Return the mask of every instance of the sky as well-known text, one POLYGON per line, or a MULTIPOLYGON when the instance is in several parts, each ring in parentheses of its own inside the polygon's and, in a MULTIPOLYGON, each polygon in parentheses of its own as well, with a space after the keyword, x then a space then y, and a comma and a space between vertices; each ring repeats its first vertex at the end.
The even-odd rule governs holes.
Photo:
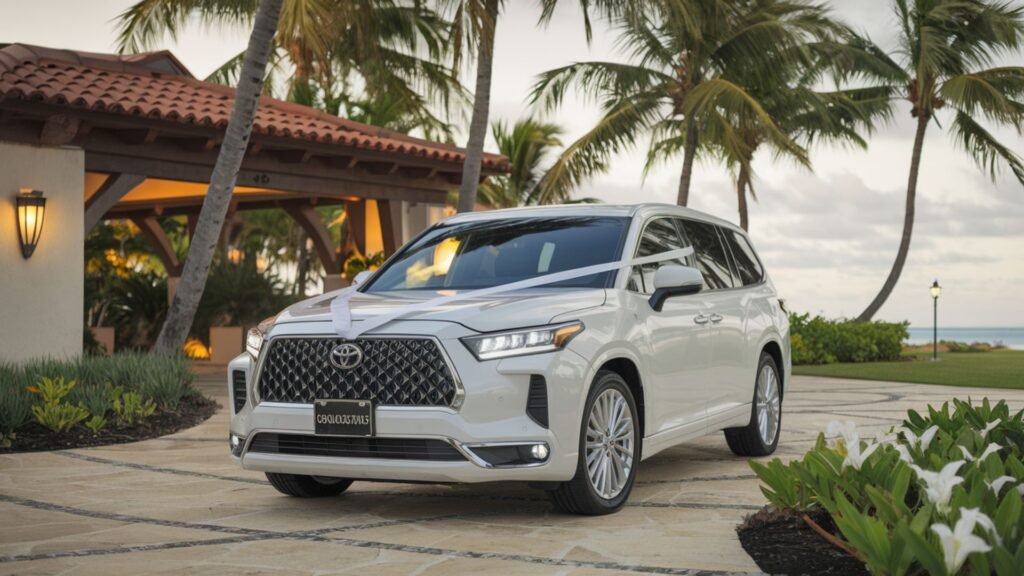
MULTIPOLYGON (((750 234, 773 280, 792 310, 834 317, 856 317, 871 300, 887 276, 899 245, 914 127, 907 107, 900 107, 893 122, 874 132, 867 150, 830 147, 812 148, 813 172, 765 154, 755 160, 757 201, 750 206, 750 234)), ((897 287, 877 318, 930 327, 933 309, 929 288, 936 278, 942 286, 940 326, 1024 326, 1024 188, 1007 172, 993 182, 954 146, 948 134, 932 125, 926 138, 918 190, 917 215, 910 255, 897 287)), ((564 2, 546 28, 537 26, 537 0, 508 0, 497 31, 490 119, 512 121, 532 113, 526 98, 539 73, 577 61, 623 59, 616 51, 614 31, 598 21, 591 46, 586 42, 581 19, 574 2, 564 2)), ((0 0, 5 16, 0 22, 0 43, 15 42, 101 52, 113 51, 116 37, 116 16, 133 3, 129 0, 0 0)), ((675 202, 681 157, 643 177, 644 146, 618 156, 608 173, 596 178, 578 193, 615 203, 675 202)), ((171 49, 197 77, 203 77, 246 47, 247 29, 209 29, 196 24, 174 39, 164 38, 157 47, 171 49)), ((737 222, 736 197, 727 170, 719 164, 697 163, 691 190, 691 207, 737 222)), ((895 48, 895 23, 890 0, 833 0, 834 13, 890 51, 895 48)), ((562 108, 547 118, 564 126, 566 144, 587 131, 599 118, 596 106, 573 93, 562 108)), ((1024 137, 1011 130, 996 130, 1003 143, 1024 155, 1024 137)), ((1006 60, 1007 64, 1024 65, 1024 53, 1006 60)))

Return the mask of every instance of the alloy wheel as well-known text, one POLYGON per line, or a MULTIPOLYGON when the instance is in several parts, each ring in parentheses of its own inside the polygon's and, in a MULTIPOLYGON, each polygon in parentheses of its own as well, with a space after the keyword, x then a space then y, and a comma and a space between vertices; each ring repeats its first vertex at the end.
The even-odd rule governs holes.
POLYGON ((770 365, 764 365, 759 373, 757 383, 757 417, 759 433, 764 444, 769 446, 774 443, 778 428, 781 410, 781 406, 777 374, 770 365))
POLYGON ((590 484, 599 496, 605 499, 615 498, 625 487, 629 479, 634 460, 634 427, 632 410, 622 393, 615 389, 609 389, 602 392, 593 403, 589 414, 586 432, 586 463, 590 484))

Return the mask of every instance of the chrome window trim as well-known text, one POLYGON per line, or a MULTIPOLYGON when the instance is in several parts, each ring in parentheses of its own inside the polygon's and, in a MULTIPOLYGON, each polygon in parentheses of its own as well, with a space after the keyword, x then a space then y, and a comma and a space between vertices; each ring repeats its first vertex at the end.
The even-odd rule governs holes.
MULTIPOLYGON (((442 409, 450 410, 455 413, 459 412, 465 399, 465 390, 461 379, 447 351, 439 339, 433 335, 411 334, 379 334, 362 336, 358 339, 405 339, 428 340, 434 341, 440 352, 443 359, 452 375, 455 393, 451 403, 447 406, 419 406, 379 405, 375 408, 410 410, 435 410, 442 409)), ((263 404, 258 385, 270 345, 274 341, 280 339, 340 339, 340 335, 319 333, 320 334, 284 334, 265 337, 252 382, 252 398, 254 407, 263 404)), ((312 406, 312 404, 274 402, 273 405, 304 406, 312 406)))

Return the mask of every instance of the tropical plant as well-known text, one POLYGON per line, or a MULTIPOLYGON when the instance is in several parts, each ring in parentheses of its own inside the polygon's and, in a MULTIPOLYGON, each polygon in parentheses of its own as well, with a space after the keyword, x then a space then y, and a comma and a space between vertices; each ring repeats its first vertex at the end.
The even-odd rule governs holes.
POLYGON ((234 186, 252 129, 268 58, 277 26, 283 0, 260 0, 236 93, 232 113, 196 226, 192 245, 185 262, 184 271, 163 327, 155 345, 155 351, 165 354, 173 354, 179 351, 187 338, 204 289, 213 255, 229 205, 234 186))
MULTIPOLYGON (((606 171, 607 165, 593 161, 583 161, 573 164, 573 174, 560 173, 561 178, 547 177, 551 157, 562 144, 560 137, 565 131, 557 124, 538 121, 532 118, 517 120, 511 128, 504 122, 497 122, 492 127, 492 134, 497 144, 499 153, 510 159, 511 174, 493 177, 480 185, 477 196, 478 202, 497 208, 506 208, 527 205, 564 203, 572 201, 572 194, 575 188, 595 173, 606 171)), ((581 201, 595 201, 590 198, 585 198, 581 201)))
POLYGON ((763 142, 801 160, 806 152, 777 124, 750 86, 772 86, 780 70, 799 70, 811 65, 809 44, 834 40, 849 31, 831 19, 827 7, 804 0, 741 2, 730 0, 647 0, 645 9, 625 11, 612 19, 619 32, 619 45, 630 62, 579 62, 541 74, 530 99, 548 112, 559 107, 569 89, 579 89, 586 97, 597 100, 603 114, 597 125, 569 146, 552 168, 556 173, 582 153, 606 164, 616 153, 634 146, 643 135, 649 136, 646 171, 683 153, 677 200, 678 205, 687 205, 694 160, 711 146, 737 151, 749 147, 735 127, 755 128, 763 142), (712 143, 705 138, 711 132, 715 137, 712 143))
MULTIPOLYGON (((450 44, 453 56, 453 69, 458 71, 463 53, 476 55, 476 68, 475 89, 473 93, 473 109, 465 152, 462 178, 457 203, 457 212, 473 211, 480 182, 481 164, 489 117, 490 95, 495 38, 498 19, 505 0, 439 0, 443 13, 451 15, 452 29, 450 44)), ((637 0, 577 0, 582 10, 588 42, 592 37, 591 10, 607 16, 623 13, 640 12, 645 3, 637 0)), ((548 22, 559 0, 542 0, 541 22, 548 22)))
POLYGON ((477 59, 473 109, 469 127, 462 176, 457 204, 457 212, 472 212, 475 206, 482 165, 483 148, 486 136, 489 115, 491 82, 496 29, 499 12, 504 0, 442 0, 442 6, 452 12, 453 29, 451 42, 454 48, 454 68, 458 70, 463 49, 475 54, 477 59))
POLYGON ((784 463, 776 458, 767 463, 751 461, 750 465, 761 481, 764 495, 772 506, 796 515, 832 543, 865 563, 869 572, 879 575, 940 575, 977 574, 1016 575, 1024 572, 1024 485, 1020 484, 1024 473, 1024 411, 1012 413, 1004 401, 992 404, 985 398, 976 406, 956 399, 937 408, 929 406, 926 415, 910 410, 901 427, 872 438, 864 437, 853 422, 832 422, 810 451, 801 458, 784 463), (817 524, 808 512, 818 508, 825 510, 838 528, 840 539, 817 524))
POLYGON ((888 86, 896 99, 908 100, 916 126, 909 173, 902 236, 894 263, 880 291, 857 319, 861 321, 871 320, 886 301, 898 282, 909 251, 915 217, 917 186, 926 131, 933 122, 940 127, 939 116, 946 109, 952 118, 946 123, 954 140, 993 180, 1007 166, 1024 186, 1024 158, 995 138, 982 122, 1024 130, 1024 66, 992 66, 998 59, 1016 53, 1024 43, 1024 6, 1000 0, 894 0, 899 23, 899 49, 890 61, 892 68, 902 70, 897 80, 888 86))
MULTIPOLYGON (((457 112, 465 98, 454 74, 440 62, 447 43, 447 24, 422 0, 284 0, 276 36, 269 57, 263 92, 336 115, 345 113, 347 108, 385 96, 397 103, 392 111, 404 125, 421 128, 426 135, 445 125, 432 111, 432 105, 440 105, 447 113, 457 112)), ((136 52, 150 47, 167 34, 172 38, 196 19, 206 25, 253 25, 258 4, 255 0, 139 0, 120 15, 118 49, 123 52, 136 52)), ((240 82, 245 55, 243 51, 214 71, 207 80, 234 86, 240 82)))
POLYGON ((876 123, 890 118, 889 91, 886 87, 842 88, 843 83, 890 79, 897 74, 876 56, 878 50, 866 40, 849 31, 840 31, 835 38, 815 41, 794 48, 807 54, 805 59, 790 58, 801 65, 777 69, 775 74, 767 78, 742 79, 747 74, 742 69, 734 81, 745 88, 774 122, 774 127, 762 123, 758 119, 722 108, 711 111, 712 121, 707 123, 702 137, 705 147, 710 149, 733 171, 740 225, 745 231, 749 228, 748 198, 755 200, 753 161, 758 151, 767 148, 777 157, 789 158, 805 168, 811 169, 808 151, 812 144, 823 143, 868 147, 863 135, 872 132, 876 123), (782 145, 770 133, 776 128, 798 146, 782 145), (837 85, 832 89, 819 89, 830 80, 837 85))
POLYGON ((42 377, 37 384, 29 387, 29 391, 39 396, 41 401, 32 405, 31 410, 37 423, 55 432, 62 432, 74 426, 89 416, 89 411, 81 404, 72 404, 63 400, 77 386, 77 381, 66 381, 62 378, 52 378, 42 377))

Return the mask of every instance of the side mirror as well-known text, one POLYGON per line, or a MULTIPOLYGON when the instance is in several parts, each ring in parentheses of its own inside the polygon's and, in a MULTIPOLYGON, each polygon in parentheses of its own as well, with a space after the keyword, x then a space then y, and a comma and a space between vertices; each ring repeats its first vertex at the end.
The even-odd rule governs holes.
POLYGON ((356 274, 352 281, 352 286, 360 286, 373 274, 372 271, 364 270, 356 274))
POLYGON ((698 293, 702 289, 704 281, 701 272, 695 268, 672 264, 667 264, 658 268, 654 276, 654 284, 655 290, 648 302, 654 311, 661 311, 665 301, 671 297, 698 293))

